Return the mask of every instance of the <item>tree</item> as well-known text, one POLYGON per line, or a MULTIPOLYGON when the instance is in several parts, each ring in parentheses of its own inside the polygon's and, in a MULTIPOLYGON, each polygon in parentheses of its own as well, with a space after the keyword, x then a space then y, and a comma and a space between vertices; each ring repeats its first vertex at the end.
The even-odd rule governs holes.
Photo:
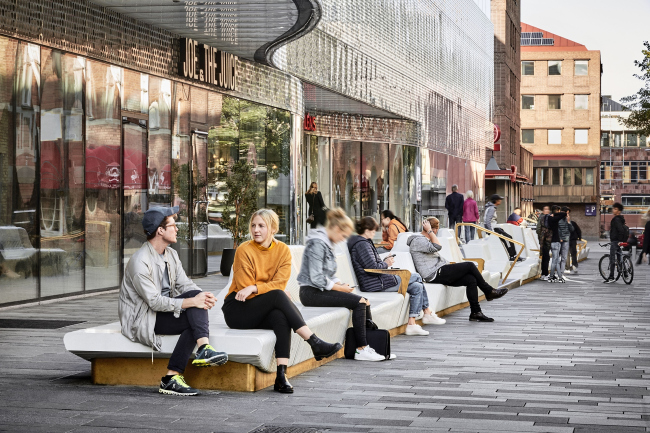
POLYGON ((244 241, 249 229, 249 221, 252 214, 256 211, 258 194, 254 167, 244 159, 242 159, 232 165, 225 179, 227 193, 224 202, 223 223, 221 225, 232 233, 234 243, 233 248, 237 248, 238 245, 244 241))
POLYGON ((644 86, 634 95, 623 98, 622 101, 625 107, 632 111, 628 119, 623 120, 626 127, 637 130, 642 134, 646 136, 650 135, 650 41, 644 41, 645 49, 642 50, 644 57, 641 61, 634 61, 635 65, 641 69, 641 73, 633 75, 644 82, 644 86))

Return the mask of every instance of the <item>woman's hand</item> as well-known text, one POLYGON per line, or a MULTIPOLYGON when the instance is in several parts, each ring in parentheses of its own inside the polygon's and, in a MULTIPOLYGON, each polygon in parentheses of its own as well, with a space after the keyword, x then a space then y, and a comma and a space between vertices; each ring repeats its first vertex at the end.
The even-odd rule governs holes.
POLYGON ((257 293, 257 289, 256 285, 251 285, 237 292, 236 295, 235 299, 243 302, 252 294, 257 293))
POLYGON ((428 233, 431 229, 431 225, 429 221, 428 220, 424 220, 422 226, 423 224, 423 231, 427 232, 428 233))
POLYGON ((392 267, 394 263, 394 256, 389 256, 385 258, 384 261, 387 265, 388 267, 392 267))
POLYGON ((354 288, 349 286, 349 284, 343 284, 335 283, 331 290, 344 292, 346 293, 350 293, 354 291, 354 288))

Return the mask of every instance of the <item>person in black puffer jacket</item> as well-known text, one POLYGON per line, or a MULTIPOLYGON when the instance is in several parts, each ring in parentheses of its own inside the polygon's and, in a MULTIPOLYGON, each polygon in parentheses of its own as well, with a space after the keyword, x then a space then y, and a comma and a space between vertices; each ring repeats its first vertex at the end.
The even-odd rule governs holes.
POLYGON ((569 248, 569 252, 571 260, 567 260, 566 265, 566 269, 567 271, 571 270, 577 273, 578 264, 577 255, 577 241, 582 238, 581 230, 577 223, 571 219, 570 208, 567 212, 567 220, 573 228, 573 230, 570 235, 569 248))
MULTIPOLYGON (((400 277, 391 275, 370 273, 364 269, 386 269, 393 265, 394 261, 393 257, 388 257, 384 260, 381 259, 372 241, 379 224, 371 217, 365 217, 356 222, 356 230, 359 235, 349 237, 348 246, 354 271, 362 292, 376 292, 380 291, 397 292, 401 283, 400 277)), ((408 323, 406 331, 406 335, 428 335, 428 331, 423 330, 420 326, 416 324, 416 319, 423 310, 424 312, 423 323, 440 325, 446 323, 445 319, 438 318, 434 311, 429 306, 427 293, 420 275, 413 272, 407 290, 410 296, 410 306, 408 323)))

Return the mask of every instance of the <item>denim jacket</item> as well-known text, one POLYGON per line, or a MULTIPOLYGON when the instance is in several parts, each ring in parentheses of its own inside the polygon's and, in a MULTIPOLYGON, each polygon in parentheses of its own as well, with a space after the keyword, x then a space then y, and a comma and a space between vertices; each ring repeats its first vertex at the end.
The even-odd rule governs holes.
POLYGON ((310 231, 306 241, 306 246, 304 251, 302 265, 297 279, 299 286, 309 286, 317 288, 322 291, 327 290, 331 290, 335 283, 341 282, 335 275, 337 270, 337 265, 334 253, 334 246, 331 242, 324 228, 318 228, 310 231))

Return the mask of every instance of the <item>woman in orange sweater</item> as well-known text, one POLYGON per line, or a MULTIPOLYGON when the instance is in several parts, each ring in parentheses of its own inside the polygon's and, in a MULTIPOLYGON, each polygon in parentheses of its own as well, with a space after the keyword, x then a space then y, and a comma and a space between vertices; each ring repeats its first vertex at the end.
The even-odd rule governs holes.
POLYGON ((333 355, 342 348, 341 343, 331 344, 319 339, 306 325, 300 312, 285 291, 291 272, 291 256, 289 248, 283 243, 273 239, 279 228, 279 219, 276 213, 269 209, 261 209, 252 214, 249 227, 252 240, 241 244, 236 251, 233 266, 233 279, 222 308, 226 324, 232 329, 272 329, 276 336, 275 353, 277 360, 277 373, 274 390, 283 393, 293 393, 293 388, 285 376, 290 354, 291 333, 292 329, 310 345, 317 361, 333 355))
POLYGON ((377 249, 379 253, 391 251, 397 238, 399 233, 407 232, 408 230, 404 223, 390 210, 385 210, 381 212, 381 217, 380 221, 382 228, 382 241, 381 246, 377 249))

